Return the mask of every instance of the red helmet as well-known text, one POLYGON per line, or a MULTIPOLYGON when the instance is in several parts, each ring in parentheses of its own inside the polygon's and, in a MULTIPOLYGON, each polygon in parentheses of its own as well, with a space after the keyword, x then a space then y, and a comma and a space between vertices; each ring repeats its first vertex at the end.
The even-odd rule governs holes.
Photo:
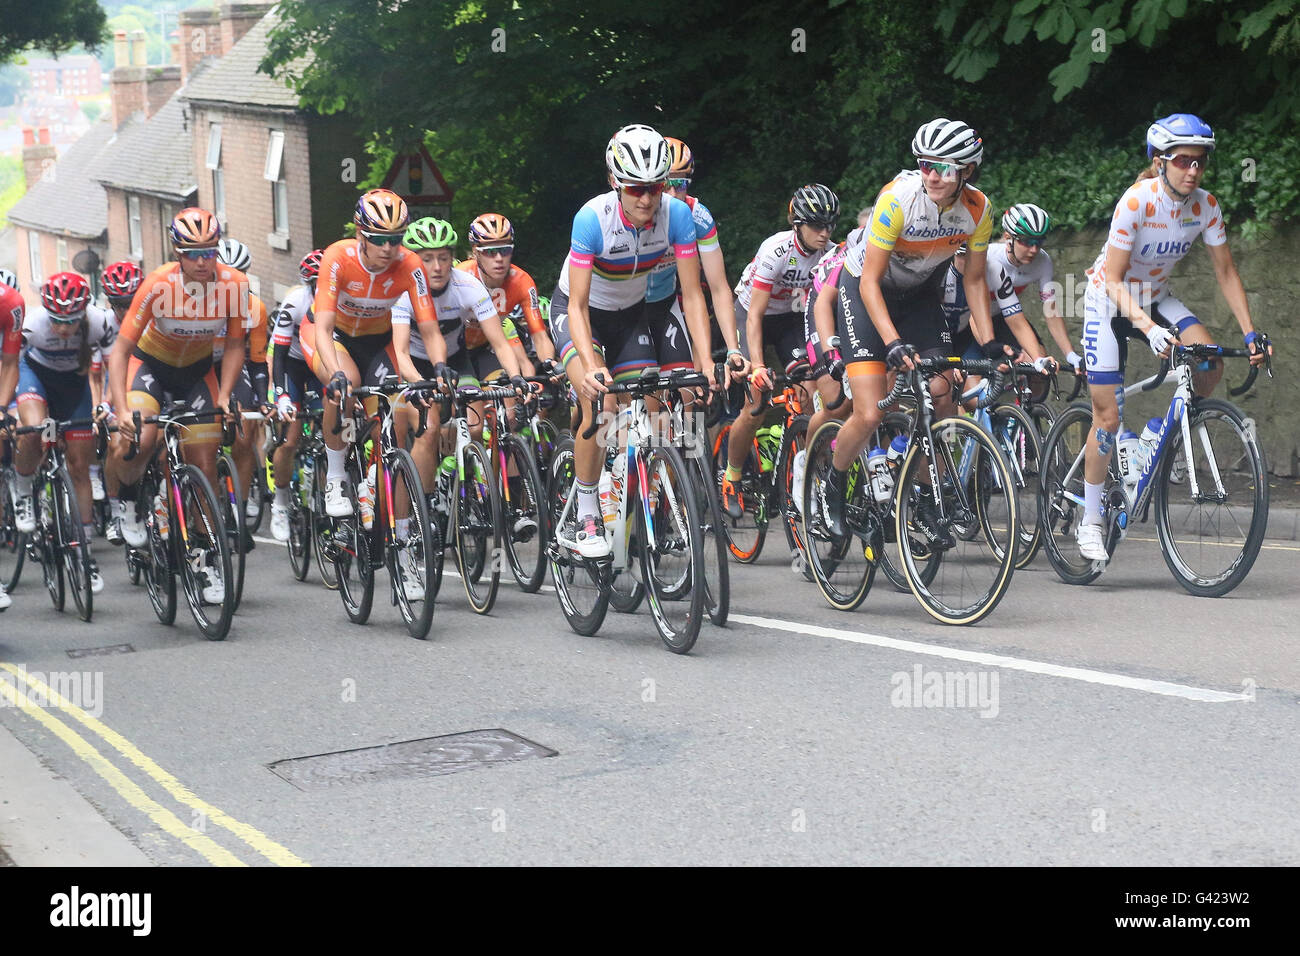
POLYGON ((324 250, 320 249, 314 249, 303 257, 299 265, 299 274, 304 282, 309 282, 317 279, 324 250))
POLYGON ((101 283, 106 295, 112 298, 125 298, 133 295, 140 286, 143 276, 141 269, 137 264, 129 260, 123 260, 112 263, 105 268, 101 274, 101 283))
POLYGON ((85 310, 90 301, 91 291, 85 279, 80 274, 69 272, 62 272, 52 275, 40 288, 41 300, 48 313, 57 319, 64 318, 79 317, 85 310))

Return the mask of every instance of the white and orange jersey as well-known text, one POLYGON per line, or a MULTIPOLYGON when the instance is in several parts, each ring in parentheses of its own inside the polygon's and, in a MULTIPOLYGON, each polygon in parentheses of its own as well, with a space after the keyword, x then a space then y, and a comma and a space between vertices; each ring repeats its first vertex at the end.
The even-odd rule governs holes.
POLYGON ((212 357, 214 340, 223 333, 228 343, 239 341, 241 346, 250 317, 250 294, 248 281, 244 273, 226 265, 217 265, 215 279, 203 284, 185 281, 179 263, 174 262, 158 268, 145 277, 135 295, 123 321, 119 338, 152 358, 172 367, 182 368, 212 357))
POLYGON ((385 270, 372 273, 361 263, 357 239, 344 239, 329 245, 322 258, 313 308, 316 317, 326 312, 335 313, 335 331, 352 337, 382 334, 391 331, 390 310, 404 292, 409 294, 417 322, 435 321, 427 281, 418 254, 408 249, 402 249, 401 253, 385 270))
MULTIPOLYGON (((1226 243, 1226 230, 1221 209, 1214 196, 1199 188, 1185 199, 1172 198, 1156 178, 1139 181, 1125 192, 1115 208, 1106 245, 1131 252, 1125 282, 1139 284, 1139 304, 1144 308, 1168 296, 1167 282, 1172 267, 1186 255, 1198 235, 1202 235, 1207 246, 1217 246, 1226 243)), ((1107 249, 1105 245, 1088 273, 1093 287, 1105 292, 1105 262, 1107 249)))
POLYGON ((861 276, 868 244, 889 251, 891 256, 880 286, 886 291, 903 292, 920 286, 951 258, 963 242, 973 253, 987 250, 992 232, 990 204, 986 196, 973 186, 965 185, 953 204, 941 210, 927 195, 920 170, 905 170, 882 189, 875 202, 865 232, 850 244, 843 267, 855 277, 861 276))

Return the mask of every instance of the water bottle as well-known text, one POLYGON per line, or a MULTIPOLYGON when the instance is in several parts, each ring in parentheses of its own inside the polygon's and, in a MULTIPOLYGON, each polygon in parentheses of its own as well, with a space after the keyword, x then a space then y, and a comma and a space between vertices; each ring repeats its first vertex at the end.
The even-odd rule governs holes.
POLYGON ((806 450, 802 449, 795 454, 792 463, 792 491, 796 507, 802 507, 806 466, 806 450))
POLYGON ((437 475, 437 499, 435 507, 442 513, 447 513, 449 509, 449 499, 456 469, 456 460, 454 456, 450 455, 444 457, 439 467, 437 475))
POLYGON ((618 502, 610 473, 602 468, 598 484, 599 509, 606 525, 612 524, 617 519, 618 502))
POLYGON ((303 457, 299 471, 299 494, 304 506, 309 508, 314 486, 314 460, 312 455, 303 457))
POLYGON ((1124 428, 1119 435, 1117 443, 1118 467, 1119 473, 1130 493, 1136 488, 1140 475, 1140 438, 1128 428, 1124 428))
POLYGON ((1145 471, 1146 467, 1154 457, 1157 447, 1160 428, 1163 422, 1161 418, 1153 417, 1146 423, 1140 437, 1140 450, 1141 456, 1140 461, 1139 474, 1145 471))
POLYGON ((889 470, 884 449, 877 447, 872 447, 868 452, 867 458, 871 489, 876 501, 884 503, 889 500, 893 486, 893 480, 889 470))
POLYGON ((155 526, 160 536, 164 540, 168 539, 169 532, 169 526, 167 504, 161 492, 156 494, 153 503, 155 526))
MULTIPOLYGON (((886 464, 892 475, 897 475, 907 450, 909 441, 907 435, 899 434, 894 437, 886 454, 886 464)), ((891 476, 891 484, 893 479, 891 476)))
POLYGON ((369 467, 366 477, 360 482, 357 491, 358 503, 363 527, 368 530, 372 528, 374 517, 374 489, 376 478, 376 466, 373 462, 369 467))

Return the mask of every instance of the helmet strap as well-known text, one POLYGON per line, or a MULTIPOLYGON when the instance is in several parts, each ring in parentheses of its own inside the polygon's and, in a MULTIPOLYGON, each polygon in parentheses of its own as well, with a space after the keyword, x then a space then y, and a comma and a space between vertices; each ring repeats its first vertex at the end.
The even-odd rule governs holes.
POLYGON ((1168 192, 1182 200, 1189 198, 1191 194, 1191 191, 1185 194, 1180 192, 1174 188, 1167 177, 1168 161, 1161 159, 1161 164, 1160 176, 1168 192))
POLYGON ((797 221, 793 224, 793 230, 794 242, 796 249, 801 256, 805 257, 811 254, 812 250, 804 247, 800 237, 800 228, 806 224, 801 221, 797 221))

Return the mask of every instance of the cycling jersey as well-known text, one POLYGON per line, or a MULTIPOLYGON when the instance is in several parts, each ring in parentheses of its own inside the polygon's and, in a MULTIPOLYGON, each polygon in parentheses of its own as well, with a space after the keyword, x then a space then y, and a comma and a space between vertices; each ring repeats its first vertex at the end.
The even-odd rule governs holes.
POLYGON ((760 246, 754 257, 746 267, 734 291, 739 307, 737 315, 747 314, 754 289, 765 290, 770 294, 764 315, 802 311, 812 270, 831 249, 804 250, 798 241, 795 230, 791 229, 768 237, 760 246))
POLYGON ((952 205, 942 210, 928 197, 920 170, 905 170, 883 188, 877 198, 865 233, 851 244, 844 267, 853 277, 861 277, 867 245, 891 252, 886 271, 881 279, 881 288, 888 292, 900 293, 919 288, 951 257, 964 241, 972 252, 987 251, 992 231, 990 204, 986 196, 973 186, 965 185, 952 205))
POLYGON ((1186 200, 1173 197, 1162 187, 1159 179, 1140 180, 1125 192, 1115 208, 1107 241, 1094 263, 1087 271, 1093 288, 1105 293, 1105 262, 1108 246, 1130 251, 1130 262, 1124 281, 1140 283, 1139 303, 1144 309, 1152 303, 1162 301, 1168 294, 1167 280, 1172 267, 1185 256, 1197 236, 1202 234, 1207 247, 1226 244, 1226 231, 1221 210, 1215 197, 1199 187, 1186 200))
MULTIPOLYGON (((75 372, 79 370, 82 344, 81 321, 74 323, 72 334, 67 336, 59 335, 54 322, 43 306, 37 306, 28 312, 22 327, 22 336, 24 344, 24 357, 49 370, 60 372, 75 372)), ((111 312, 90 305, 86 311, 87 335, 93 355, 110 352, 117 335, 117 324, 111 312)))
MULTIPOLYGON (((941 307, 950 329, 955 333, 967 329, 970 319, 970 311, 964 288, 964 276, 959 272, 954 263, 950 263, 945 274, 942 290, 941 307)), ((1003 319, 1023 313, 1022 305, 1012 283, 1004 268, 990 257, 986 261, 986 281, 996 309, 994 317, 1003 319)))
MULTIPOLYGON (((501 287, 488 289, 493 304, 501 320, 514 320, 517 327, 520 323, 516 320, 523 319, 530 334, 546 333, 546 324, 541 314, 538 292, 534 281, 529 273, 512 264, 501 287)), ((473 326, 473 336, 467 324, 466 345, 471 348, 480 347, 488 341, 483 337, 475 319, 473 326)), ((472 258, 459 264, 455 267, 482 281, 482 277, 476 261, 472 258)))
MULTIPOLYGON (((265 365, 267 360, 268 332, 268 318, 266 306, 259 296, 250 294, 249 299, 250 318, 245 327, 245 338, 246 360, 251 363, 265 365)), ((225 338, 223 333, 213 341, 213 361, 218 363, 224 354, 225 338)))
POLYGON ((639 229, 633 226, 623 213, 617 191, 611 190, 588 201, 574 216, 570 251, 561 270, 558 287, 567 299, 570 292, 569 275, 572 269, 592 270, 588 307, 613 312, 629 308, 645 300, 649 273, 671 252, 678 259, 697 255, 696 232, 690 207, 680 200, 661 194, 659 208, 649 224, 639 229))
POLYGON ((315 315, 333 311, 335 317, 335 330, 347 336, 360 337, 386 333, 390 330, 390 309, 405 292, 411 296, 417 321, 433 321, 426 277, 417 253, 404 248, 386 269, 372 273, 361 263, 357 239, 343 239, 328 246, 322 259, 313 308, 315 315))
POLYGON ((25 309, 25 304, 20 292, 0 283, 0 354, 11 355, 18 353, 21 343, 25 309))
POLYGON ((299 329, 302 322, 313 314, 314 293, 308 284, 302 284, 291 289, 277 307, 271 318, 273 340, 277 355, 283 351, 285 357, 300 360, 305 359, 298 338, 299 329))
MULTIPOLYGON (((1026 264, 1020 264, 1013 261, 1010 255, 1010 241, 993 243, 989 248, 987 260, 991 265, 995 263, 1000 266, 1011 282, 1016 295, 1020 297, 1029 284, 1037 284, 1039 297, 1044 304, 1055 302, 1054 268, 1049 254, 1040 248, 1033 260, 1026 264)), ((993 274, 990 269, 989 280, 990 295, 997 299, 997 291, 993 284, 993 274)))
MULTIPOLYGON (((481 320, 498 317, 498 313, 487 290, 479 280, 467 272, 453 269, 449 280, 443 291, 432 296, 432 309, 439 328, 447 342, 448 357, 468 345, 470 325, 481 336, 478 324, 481 320)), ((412 313, 409 297, 403 295, 392 308, 392 324, 410 325, 412 313)), ((413 329, 410 336, 410 354, 414 357, 430 360, 418 329, 413 329)))
POLYGON ((243 273, 228 266, 217 266, 216 278, 202 285, 202 299, 193 295, 200 284, 185 281, 179 263, 173 262, 155 269, 143 281, 122 324, 119 337, 150 359, 164 365, 180 368, 211 359, 214 339, 223 332, 230 341, 242 340, 250 312, 248 279, 243 273))
MULTIPOLYGON (((675 256, 669 251, 649 275, 646 294, 646 302, 657 302, 673 296, 676 291, 677 281, 675 256)), ((688 196, 683 200, 690 209, 699 254, 720 248, 714 218, 708 209, 694 197, 688 196)), ((703 287, 707 286, 701 275, 703 287)))

